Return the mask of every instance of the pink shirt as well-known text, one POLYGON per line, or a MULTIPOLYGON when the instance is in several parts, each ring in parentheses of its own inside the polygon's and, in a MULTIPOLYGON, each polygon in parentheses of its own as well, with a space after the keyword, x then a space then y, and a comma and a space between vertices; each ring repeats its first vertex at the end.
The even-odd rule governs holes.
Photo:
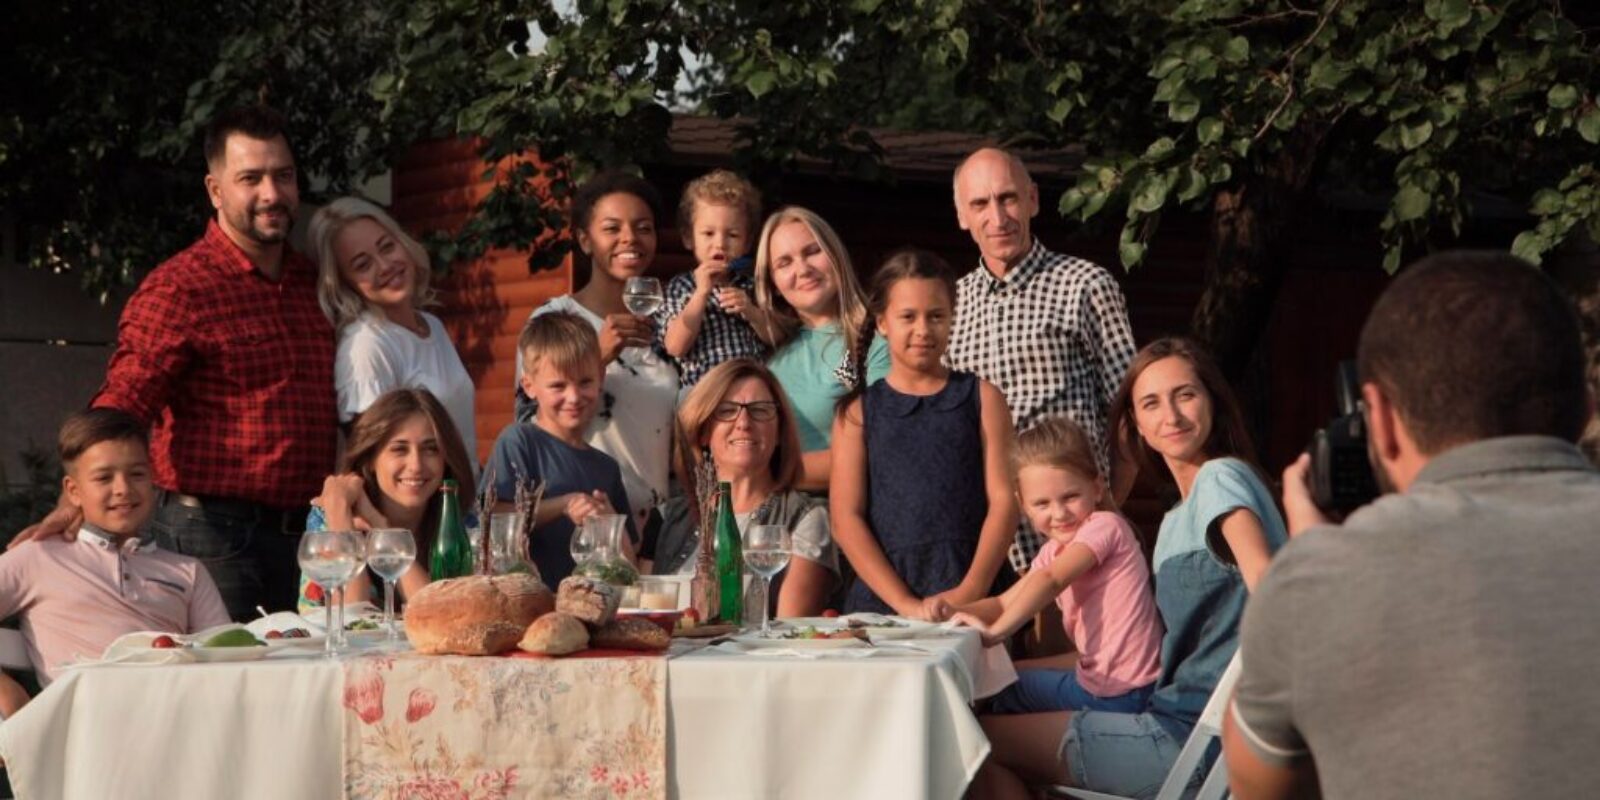
POLYGON ((0 555, 0 618, 21 612, 28 655, 43 685, 55 678, 62 664, 80 657, 97 659, 111 642, 123 634, 144 630, 189 633, 231 621, 214 582, 198 560, 157 549, 153 542, 142 544, 137 540, 119 541, 85 525, 75 542, 54 538, 26 544, 0 555))
POLYGON ((1091 514, 1069 541, 1048 540, 1032 563, 1033 570, 1046 569, 1069 544, 1084 544, 1093 554, 1096 563, 1057 597, 1065 628, 1080 654, 1076 674, 1080 686, 1097 697, 1111 697, 1155 683, 1160 674, 1160 648, 1163 628, 1153 597, 1149 570, 1130 524, 1117 513, 1100 511, 1091 514))

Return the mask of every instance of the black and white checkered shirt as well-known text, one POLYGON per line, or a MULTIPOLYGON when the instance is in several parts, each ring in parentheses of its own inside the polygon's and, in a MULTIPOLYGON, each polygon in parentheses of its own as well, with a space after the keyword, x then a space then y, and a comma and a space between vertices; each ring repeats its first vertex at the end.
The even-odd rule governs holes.
MULTIPOLYGON (((1027 256, 998 280, 982 263, 959 281, 955 323, 948 358, 950 368, 974 372, 1000 389, 1006 398, 1018 433, 1047 418, 1063 415, 1080 424, 1095 444, 1102 475, 1110 475, 1106 427, 1110 403, 1137 350, 1122 293, 1111 273, 1090 261, 1050 252, 1036 238, 1027 256)), ((1018 571, 1026 569, 1043 541, 1023 523, 1009 557, 1018 571)))
MULTIPOLYGON (((700 330, 691 349, 683 357, 674 359, 679 368, 681 385, 685 389, 693 385, 709 370, 727 360, 743 357, 764 361, 769 352, 765 343, 759 339, 751 325, 740 316, 723 311, 714 290, 707 300, 700 330)), ((671 278, 665 290, 665 302, 653 317, 658 329, 658 338, 664 337, 668 324, 682 312, 694 293, 695 285, 693 272, 686 272, 671 278)), ((729 271, 728 286, 745 291, 753 300, 754 294, 752 269, 729 271)))

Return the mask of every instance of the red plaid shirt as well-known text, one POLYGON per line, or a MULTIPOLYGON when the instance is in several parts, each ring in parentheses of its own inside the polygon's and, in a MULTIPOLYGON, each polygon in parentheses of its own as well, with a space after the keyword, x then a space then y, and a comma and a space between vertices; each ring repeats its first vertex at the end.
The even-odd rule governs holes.
POLYGON ((156 484, 174 491, 257 502, 281 509, 299 508, 320 491, 322 479, 334 466, 337 422, 333 379, 334 331, 316 301, 316 270, 308 260, 286 249, 280 282, 263 276, 212 219, 202 239, 150 272, 127 304, 120 320, 118 346, 110 361, 105 383, 91 404, 118 407, 153 423, 151 447, 156 484))

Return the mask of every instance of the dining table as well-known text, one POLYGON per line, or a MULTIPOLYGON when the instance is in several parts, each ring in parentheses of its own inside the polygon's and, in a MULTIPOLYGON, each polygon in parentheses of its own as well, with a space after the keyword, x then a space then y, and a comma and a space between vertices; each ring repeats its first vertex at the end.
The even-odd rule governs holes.
POLYGON ((14 717, 0 724, 0 746, 17 798, 395 798, 399 800, 502 800, 525 797, 664 798, 959 798, 991 748, 971 706, 1016 680, 1004 648, 983 648, 975 630, 941 628, 921 636, 854 647, 820 649, 754 641, 750 635, 711 641, 677 638, 663 655, 603 651, 562 658, 422 655, 374 637, 333 659, 312 648, 275 647, 258 659, 223 663, 86 663, 66 670, 14 717))

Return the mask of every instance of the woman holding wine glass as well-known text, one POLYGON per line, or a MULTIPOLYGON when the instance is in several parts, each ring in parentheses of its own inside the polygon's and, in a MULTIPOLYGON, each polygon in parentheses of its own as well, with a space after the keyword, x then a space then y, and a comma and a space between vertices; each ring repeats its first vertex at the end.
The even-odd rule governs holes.
MULTIPOLYGON (((645 311, 660 303, 660 281, 644 278, 656 255, 656 222, 661 204, 658 192, 645 180, 620 171, 606 171, 590 179, 575 193, 570 212, 577 244, 592 266, 587 282, 576 292, 553 299, 534 311, 533 316, 554 311, 568 311, 591 323, 598 332, 605 367, 603 405, 590 427, 588 444, 618 461, 628 497, 625 504, 614 498, 619 510, 631 509, 638 527, 653 506, 668 496, 674 414, 679 384, 676 368, 650 352, 658 336, 645 311)), ((533 404, 520 389, 521 363, 517 361, 517 420, 532 419, 533 404)))
MULTIPOLYGON (((838 553, 830 533, 826 504, 792 488, 800 472, 800 447, 794 419, 776 378, 763 365, 747 359, 733 359, 714 367, 691 389, 678 414, 685 475, 698 475, 706 464, 713 466, 718 480, 729 483, 735 520, 742 532, 763 525, 778 525, 793 541, 789 548, 756 541, 758 550, 782 549, 794 556, 772 585, 766 606, 780 617, 815 616, 828 607, 839 585, 838 553)), ((663 506, 663 523, 656 541, 646 543, 654 574, 693 574, 700 541, 688 498, 676 498, 663 506)), ((767 564, 775 573, 782 565, 767 564)))
MULTIPOLYGON (((450 477, 460 484, 462 496, 473 496, 475 490, 470 459, 442 404, 426 389, 395 389, 380 396, 355 422, 349 437, 340 473, 326 477, 323 492, 313 503, 306 525, 306 531, 404 529, 412 532, 412 562, 400 569, 393 558, 403 556, 407 548, 399 534, 374 535, 369 545, 372 566, 386 571, 382 576, 391 588, 396 582, 402 595, 408 598, 430 581, 425 565, 414 562, 415 554, 429 552, 438 523, 441 481, 450 477)), ((345 588, 346 602, 368 602, 374 589, 365 569, 358 571, 345 588)), ((325 590, 303 574, 299 604, 302 611, 324 604, 325 590)))

